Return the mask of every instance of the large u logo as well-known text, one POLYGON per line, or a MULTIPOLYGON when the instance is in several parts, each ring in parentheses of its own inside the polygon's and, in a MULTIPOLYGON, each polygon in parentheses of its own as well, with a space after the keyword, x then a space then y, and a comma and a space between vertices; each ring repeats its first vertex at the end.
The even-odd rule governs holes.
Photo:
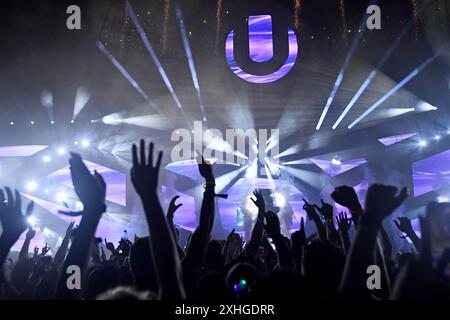
MULTIPOLYGON (((232 29, 226 40, 225 47, 226 58, 231 69, 237 76, 246 81, 256 83, 268 83, 273 82, 285 76, 293 67, 296 61, 298 53, 298 43, 294 30, 288 27, 288 54, 287 58, 280 68, 274 72, 262 75, 252 74, 245 71, 238 65, 235 55, 235 33, 232 29)), ((270 61, 274 56, 274 42, 272 28, 272 17, 269 15, 259 15, 255 16, 249 16, 248 20, 249 58, 256 63, 264 63, 270 61)))

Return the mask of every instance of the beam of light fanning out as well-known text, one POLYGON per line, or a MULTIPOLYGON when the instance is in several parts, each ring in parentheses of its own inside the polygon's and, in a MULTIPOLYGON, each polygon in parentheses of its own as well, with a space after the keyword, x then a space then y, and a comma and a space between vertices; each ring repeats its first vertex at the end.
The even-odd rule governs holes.
POLYGON ((414 78, 425 68, 435 60, 438 55, 438 53, 429 58, 418 67, 414 70, 404 79, 393 88, 374 104, 359 117, 352 123, 348 127, 348 129, 352 129, 354 127, 371 113, 379 107, 392 96, 409 82, 414 78))
MULTIPOLYGON (((364 11, 364 15, 359 27, 360 32, 356 34, 353 40, 350 48, 347 54, 342 67, 335 82, 334 86, 321 115, 315 130, 320 130, 323 123, 333 101, 340 87, 352 58, 367 28, 367 16, 364 11)), ((372 1, 371 5, 376 3, 379 1, 372 1)))
POLYGON ((74 105, 73 117, 72 120, 75 120, 79 114, 86 105, 90 98, 90 94, 87 90, 87 89, 83 87, 79 87, 76 92, 75 98, 74 105))
MULTIPOLYGON (((413 17, 408 23, 402 31, 396 40, 389 48, 384 55, 377 65, 371 72, 356 93, 344 110, 333 126, 333 130, 337 129, 340 124, 345 117, 351 110, 355 104, 373 81, 378 73, 378 70, 382 68, 392 55, 398 46, 405 35, 407 35, 410 30, 415 23, 415 19, 413 17)), ((420 9, 418 14, 420 14, 427 5, 430 0, 426 0, 420 9)))
POLYGON ((135 13, 131 5, 127 0, 128 6, 128 13, 146 49, 156 66, 160 74, 172 97, 187 123, 189 124, 186 114, 176 93, 166 73, 149 40, 135 13))
POLYGON ((300 15, 302 7, 302 0, 295 0, 294 9, 294 24, 296 29, 299 29, 300 25, 300 15))
POLYGON ((192 53, 189 42, 189 40, 184 21, 183 17, 182 12, 178 3, 176 3, 175 6, 176 16, 178 20, 180 31, 182 38, 183 44, 187 58, 189 67, 199 103, 203 121, 206 121, 206 117, 201 92, 196 70, 192 53))
POLYGON ((220 38, 220 34, 222 22, 222 14, 223 0, 217 0, 216 9, 216 30, 215 49, 217 50, 219 46, 220 38))
POLYGON ((111 61, 116 68, 127 80, 140 95, 162 116, 166 118, 157 106, 149 97, 140 86, 134 79, 120 63, 109 51, 103 44, 101 41, 97 41, 96 45, 102 53, 104 53, 107 58, 111 61))
POLYGON ((104 53, 107 57, 113 64, 116 68, 128 81, 143 98, 149 101, 150 101, 149 97, 148 96, 139 85, 133 78, 117 60, 109 51, 103 44, 101 41, 97 41, 96 45, 100 50, 103 54, 104 53))
POLYGON ((163 53, 164 55, 167 51, 167 39, 168 27, 170 18, 170 14, 171 0, 164 0, 164 15, 162 31, 162 39, 163 53))

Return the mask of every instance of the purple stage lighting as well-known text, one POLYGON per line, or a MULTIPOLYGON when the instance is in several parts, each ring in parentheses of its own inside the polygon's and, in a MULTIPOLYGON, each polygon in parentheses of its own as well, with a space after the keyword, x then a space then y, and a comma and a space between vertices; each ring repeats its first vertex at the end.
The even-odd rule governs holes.
POLYGON ((396 135, 385 137, 378 139, 378 141, 387 147, 398 143, 417 135, 417 133, 412 133, 408 134, 396 135))
POLYGON ((48 148, 48 146, 42 145, 27 145, 23 146, 14 146, 0 147, 0 157, 28 157, 33 155, 47 148, 48 148))
MULTIPOLYGON (((298 44, 296 35, 293 29, 289 28, 288 29, 289 55, 282 67, 273 73, 266 75, 255 75, 245 72, 237 63, 234 56, 234 31, 230 32, 226 40, 225 49, 226 58, 230 68, 237 76, 246 81, 260 84, 273 82, 282 78, 292 69, 296 61, 298 53, 298 44)), ((264 62, 272 59, 273 55, 272 24, 272 19, 270 15, 259 15, 257 16, 250 16, 248 20, 249 26, 249 50, 250 58, 256 62, 264 62)))
POLYGON ((358 159, 354 159, 346 161, 329 160, 311 159, 310 160, 330 176, 333 177, 353 169, 367 162, 367 160, 363 158, 358 159))
POLYGON ((413 163, 412 168, 414 191, 414 196, 419 196, 432 191, 435 191, 441 188, 448 188, 450 181, 450 150, 443 152, 413 163))
MULTIPOLYGON (((90 172, 94 172, 95 170, 103 176, 108 186, 107 191, 106 199, 111 202, 118 204, 122 206, 126 206, 126 175, 120 172, 100 165, 89 161, 84 161, 90 172)), ((70 172, 70 167, 68 166, 55 172, 48 176, 49 178, 58 183, 60 183, 68 187, 73 187, 70 172)))

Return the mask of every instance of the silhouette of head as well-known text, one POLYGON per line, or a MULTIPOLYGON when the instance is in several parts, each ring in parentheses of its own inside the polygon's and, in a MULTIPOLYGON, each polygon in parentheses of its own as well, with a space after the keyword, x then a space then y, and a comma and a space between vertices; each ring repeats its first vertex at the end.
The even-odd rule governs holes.
POLYGON ((149 237, 144 237, 138 239, 131 248, 130 253, 129 262, 130 260, 130 268, 134 278, 136 287, 140 290, 149 290, 153 292, 158 292, 158 284, 154 267, 151 250, 149 237))
POLYGON ((251 291, 256 282, 257 276, 258 278, 258 273, 255 267, 248 263, 238 263, 231 268, 228 273, 226 282, 227 286, 227 292, 229 296, 234 299, 249 299, 251 291))
POLYGON ((93 300, 100 294, 119 285, 120 275, 118 268, 113 266, 102 266, 94 268, 89 274, 87 281, 87 285, 85 293, 85 299, 89 300, 93 300))
POLYGON ((319 240, 315 240, 306 246, 305 249, 303 263, 303 269, 306 280, 312 291, 322 297, 326 297, 330 295, 334 296, 337 292, 340 282, 341 276, 343 272, 345 261, 345 257, 336 247, 329 243, 325 243, 319 240))

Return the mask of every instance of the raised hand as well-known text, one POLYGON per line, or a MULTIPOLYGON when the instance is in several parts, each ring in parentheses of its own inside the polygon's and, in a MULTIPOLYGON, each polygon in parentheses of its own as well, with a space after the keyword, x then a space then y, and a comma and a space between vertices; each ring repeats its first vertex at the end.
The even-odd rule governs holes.
POLYGON ((118 250, 120 255, 123 256, 128 256, 132 245, 131 241, 130 241, 127 239, 121 239, 119 242, 118 250))
POLYGON ((333 206, 327 203, 325 203, 322 199, 321 201, 322 207, 320 207, 315 204, 314 205, 314 206, 317 210, 323 217, 324 219, 329 220, 333 218, 333 206))
POLYGON ((300 226, 298 230, 293 233, 292 232, 291 238, 292 246, 296 248, 300 248, 304 246, 306 243, 306 235, 304 223, 304 218, 302 217, 300 222, 300 226))
POLYGON ((361 208, 361 204, 360 206, 359 200, 355 191, 354 188, 347 186, 342 186, 335 188, 335 189, 331 195, 332 199, 339 204, 351 210, 360 210, 361 208))
POLYGON ((12 244, 17 241, 20 236, 28 227, 27 217, 30 216, 33 210, 33 203, 29 203, 25 216, 22 212, 22 205, 20 193, 15 189, 14 195, 10 188, 5 188, 6 198, 4 191, 0 189, 0 219, 2 226, 3 232, 1 236, 5 240, 12 244))
POLYGON ((36 259, 39 255, 39 249, 36 245, 34 248, 33 255, 33 259, 36 259))
POLYGON ((347 216, 347 213, 343 212, 340 212, 336 218, 336 221, 338 226, 338 230, 341 232, 348 232, 349 229, 351 225, 351 218, 350 220, 347 216))
POLYGON ((281 235, 279 218, 278 217, 274 212, 270 211, 269 211, 264 214, 267 224, 264 227, 267 233, 270 238, 274 239, 280 236, 281 235))
POLYGON ((394 223, 398 229, 400 231, 408 235, 414 232, 411 222, 407 217, 400 217, 396 220, 394 220, 394 223))
POLYGON ((26 235, 26 239, 29 240, 33 239, 35 237, 36 231, 34 230, 30 227, 29 227, 27 232, 26 235))
POLYGON ((397 187, 393 186, 388 186, 377 184, 371 186, 368 190, 366 198, 366 211, 365 215, 373 217, 380 221, 394 212, 405 200, 408 196, 407 187, 403 188, 399 194, 397 187))
POLYGON ((313 220, 318 215, 316 211, 315 206, 309 203, 307 200, 303 199, 304 203, 303 209, 304 209, 306 213, 309 220, 313 220))
POLYGON ((206 162, 204 158, 199 153, 197 156, 197 161, 200 175, 204 178, 207 183, 214 183, 215 179, 213 174, 212 165, 208 162, 206 162))
POLYGON ((112 242, 108 242, 106 238, 104 239, 105 245, 105 246, 114 256, 116 253, 116 249, 113 243, 112 242))
MULTIPOLYGON (((94 213, 103 213, 106 209, 105 203, 106 193, 106 184, 102 176, 96 171, 92 175, 82 160, 81 156, 75 153, 71 153, 71 158, 69 159, 71 176, 75 191, 78 197, 84 206, 84 212, 88 211, 94 213)), ((61 212, 70 215, 75 215, 78 213, 61 212)))
POLYGON ((232 241, 235 234, 235 229, 234 227, 230 233, 229 233, 227 237, 226 242, 228 242, 228 243, 232 241))
POLYGON ((257 206, 260 212, 265 212, 265 202, 261 192, 258 190, 254 190, 253 195, 254 193, 255 199, 251 198, 250 198, 253 203, 257 206))
POLYGON ((176 204, 176 200, 181 197, 177 195, 172 198, 169 204, 168 210, 167 213, 167 219, 173 220, 174 216, 174 213, 183 205, 182 203, 178 204, 176 204))
POLYGON ((147 197, 150 193, 154 195, 157 191, 158 183, 158 178, 163 152, 159 151, 156 163, 154 164, 153 154, 154 144, 150 143, 149 147, 148 158, 146 155, 145 148, 145 141, 141 139, 139 151, 137 146, 133 144, 132 151, 133 161, 133 165, 131 169, 131 180, 136 191, 141 197, 147 197))
POLYGON ((39 255, 44 256, 50 251, 51 248, 47 246, 49 245, 46 243, 45 243, 45 246, 41 248, 41 254, 39 255))

